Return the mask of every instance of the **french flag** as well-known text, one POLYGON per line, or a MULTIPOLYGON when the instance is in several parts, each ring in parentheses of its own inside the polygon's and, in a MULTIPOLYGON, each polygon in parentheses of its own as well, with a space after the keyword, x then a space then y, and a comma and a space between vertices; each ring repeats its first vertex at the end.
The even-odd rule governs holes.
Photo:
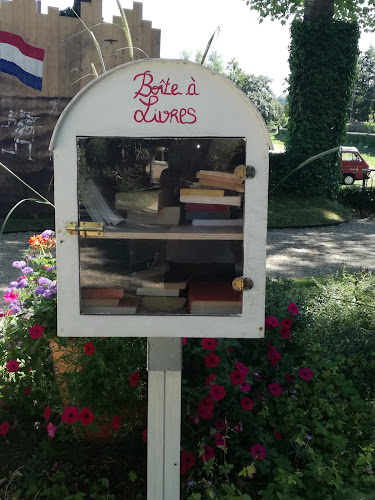
POLYGON ((20 36, 4 31, 0 31, 0 71, 17 77, 23 83, 35 89, 40 91, 42 88, 43 62, 45 50, 28 44, 20 36))

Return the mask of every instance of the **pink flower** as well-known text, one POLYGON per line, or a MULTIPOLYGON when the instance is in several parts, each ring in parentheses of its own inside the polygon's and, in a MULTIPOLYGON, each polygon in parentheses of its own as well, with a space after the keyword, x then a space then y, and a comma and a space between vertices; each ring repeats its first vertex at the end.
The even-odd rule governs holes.
POLYGON ((277 440, 281 440, 281 435, 279 431, 275 430, 273 432, 275 436, 275 437, 277 440))
POLYGON ((280 396, 280 395, 282 392, 282 387, 277 384, 277 383, 274 382, 270 384, 269 383, 268 387, 271 394, 275 396, 280 396))
POLYGON ((63 411, 63 413, 61 417, 61 419, 65 424, 69 425, 77 421, 79 417, 79 410, 77 407, 73 406, 66 406, 63 411))
POLYGON ((225 438, 223 437, 221 433, 217 432, 215 436, 215 442, 217 446, 222 446, 227 447, 227 443, 225 438))
POLYGON ((219 342, 216 338, 203 338, 201 341, 201 342, 203 349, 211 351, 214 351, 219 342))
POLYGON ((240 403, 243 409, 246 410, 251 410, 254 408, 254 404, 253 400, 245 396, 241 399, 240 403))
POLYGON ((93 415, 88 407, 85 407, 81 409, 78 419, 83 424, 81 425, 87 426, 94 420, 95 416, 93 415))
POLYGON ((44 417, 47 422, 50 418, 51 413, 50 408, 50 406, 47 406, 44 411, 44 417))
POLYGON ((240 391, 243 392, 249 392, 251 389, 251 387, 249 383, 246 383, 244 384, 240 387, 240 391))
POLYGON ((234 385, 242 385, 246 377, 246 374, 243 373, 239 370, 237 369, 230 373, 231 383, 234 385))
POLYGON ((311 369, 307 367, 303 368, 301 368, 299 372, 299 377, 304 380, 308 381, 312 379, 313 375, 313 373, 311 369))
POLYGON ((266 318, 266 325, 268 325, 272 327, 280 327, 280 323, 279 322, 275 316, 269 316, 267 317, 266 318))
POLYGON ((183 347, 186 346, 187 342, 187 338, 182 338, 182 345, 183 347))
POLYGON ((142 437, 143 441, 147 444, 147 440, 148 432, 147 427, 142 433, 142 437))
POLYGON ((30 335, 31 339, 36 339, 41 337, 43 333, 45 327, 39 324, 35 324, 33 327, 28 330, 28 331, 30 335))
POLYGON ((87 355, 92 356, 95 350, 95 346, 90 342, 89 342, 84 345, 84 353, 87 355))
POLYGON ((214 403, 212 398, 208 396, 208 397, 202 399, 199 404, 197 411, 197 416, 203 419, 209 419, 213 418, 214 403))
POLYGON ((0 423, 0 434, 4 436, 7 434, 10 429, 10 426, 8 421, 4 421, 1 425, 0 423))
POLYGON ((238 360, 235 364, 236 368, 242 373, 246 375, 249 373, 249 368, 239 361, 238 360))
POLYGON ((217 375, 212 373, 208 375, 204 383, 205 386, 211 386, 217 377, 217 375))
POLYGON ((205 445, 203 448, 202 453, 200 457, 202 460, 206 462, 215 457, 214 449, 212 447, 205 445))
POLYGON ((288 329, 290 329, 292 327, 292 323, 291 319, 287 318, 285 318, 281 320, 281 322, 282 326, 283 326, 288 329))
POLYGON ((56 435, 55 434, 57 427, 52 424, 52 422, 49 422, 46 426, 47 431, 50 438, 52 438, 56 435))
POLYGON ((216 401, 219 401, 225 397, 226 393, 224 387, 221 385, 212 385, 210 391, 209 395, 216 401))
POLYGON ((6 367, 9 373, 10 372, 17 372, 19 368, 20 363, 17 361, 12 359, 11 361, 10 359, 8 363, 6 363, 6 367))
POLYGON ((255 459, 264 460, 266 456, 266 451, 264 447, 260 444, 258 443, 256 444, 250 448, 251 453, 255 459))
POLYGON ((4 294, 4 301, 7 302, 13 302, 18 298, 18 294, 13 291, 4 294))
POLYGON ((289 339, 291 335, 291 333, 289 329, 285 327, 283 327, 280 329, 280 333, 281 337, 289 339))
POLYGON ((288 306, 288 310, 293 316, 298 314, 299 313, 299 309, 298 309, 297 305, 296 305, 292 302, 290 302, 288 306))
POLYGON ((211 353, 205 356, 205 366, 211 368, 216 367, 220 362, 220 357, 211 352, 211 353))
POLYGON ((122 423, 122 419, 120 415, 117 415, 112 417, 111 426, 116 432, 118 431, 122 423))
POLYGON ((132 387, 136 387, 139 384, 140 380, 140 373, 138 372, 133 372, 129 377, 130 386, 132 387))
POLYGON ((181 457, 181 475, 184 475, 189 469, 195 465, 195 458, 194 454, 189 452, 185 452, 181 457))

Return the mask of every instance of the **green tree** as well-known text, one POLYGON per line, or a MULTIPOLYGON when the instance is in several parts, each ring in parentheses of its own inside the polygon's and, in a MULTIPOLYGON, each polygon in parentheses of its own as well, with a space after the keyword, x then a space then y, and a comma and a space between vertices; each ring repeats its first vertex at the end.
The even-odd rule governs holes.
POLYGON ((226 76, 236 84, 249 98, 256 107, 262 116, 268 126, 273 125, 281 125, 281 121, 283 120, 283 107, 277 99, 270 87, 271 79, 266 76, 258 76, 247 74, 239 67, 239 63, 234 59, 227 64, 226 76))
POLYGON ((368 50, 361 54, 358 60, 357 71, 353 95, 353 100, 351 118, 353 120, 366 121, 368 120, 375 121, 375 50, 372 45, 368 50))

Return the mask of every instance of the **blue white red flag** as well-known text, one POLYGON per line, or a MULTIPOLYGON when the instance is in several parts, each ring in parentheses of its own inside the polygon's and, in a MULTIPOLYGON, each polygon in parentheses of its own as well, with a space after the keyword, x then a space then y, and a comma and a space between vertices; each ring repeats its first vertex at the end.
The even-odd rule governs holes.
POLYGON ((42 90, 43 63, 45 50, 28 44, 18 35, 3 31, 0 31, 0 71, 16 77, 25 84, 37 90, 42 90))

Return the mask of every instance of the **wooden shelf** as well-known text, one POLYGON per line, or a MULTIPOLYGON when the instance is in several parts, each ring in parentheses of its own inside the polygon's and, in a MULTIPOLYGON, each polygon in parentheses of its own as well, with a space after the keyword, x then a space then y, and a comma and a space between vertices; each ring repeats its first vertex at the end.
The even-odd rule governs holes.
POLYGON ((161 225, 133 225, 129 224, 127 225, 123 223, 117 226, 105 227, 103 236, 87 236, 87 238, 94 239, 147 239, 184 240, 198 240, 202 241, 213 240, 243 240, 243 231, 242 227, 199 227, 188 225, 177 225, 173 226, 161 225))

